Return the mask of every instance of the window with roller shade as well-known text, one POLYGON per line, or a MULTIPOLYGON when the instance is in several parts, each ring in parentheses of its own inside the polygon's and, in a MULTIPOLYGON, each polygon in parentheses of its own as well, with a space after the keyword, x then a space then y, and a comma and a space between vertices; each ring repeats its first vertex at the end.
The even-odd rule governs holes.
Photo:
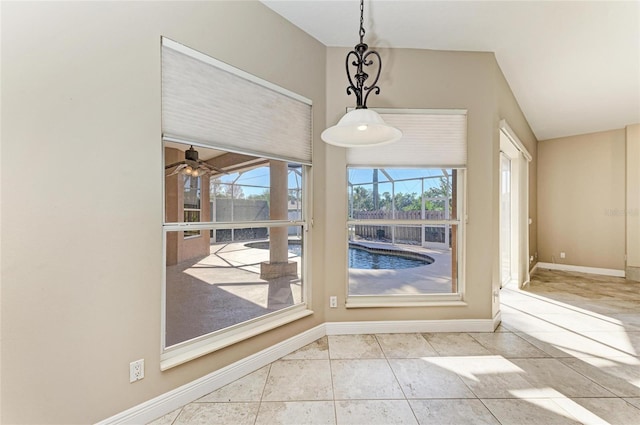
POLYGON ((311 159, 311 101, 164 37, 162 43, 162 131, 163 135, 165 212, 163 225, 165 266, 162 311, 163 323, 161 368, 166 369, 202 355, 310 314, 307 304, 306 253, 310 237, 307 212, 309 196, 311 159), (188 149, 196 150, 198 162, 185 163, 188 149), (198 167, 202 174, 196 177, 187 175, 187 167, 198 167))
POLYGON ((464 187, 466 164, 466 111, 452 110, 419 110, 391 111, 379 110, 385 122, 403 131, 403 138, 394 144, 381 146, 375 149, 347 149, 349 210, 347 219, 348 235, 348 307, 392 306, 453 303, 462 301, 464 289, 464 218, 465 204, 464 187))

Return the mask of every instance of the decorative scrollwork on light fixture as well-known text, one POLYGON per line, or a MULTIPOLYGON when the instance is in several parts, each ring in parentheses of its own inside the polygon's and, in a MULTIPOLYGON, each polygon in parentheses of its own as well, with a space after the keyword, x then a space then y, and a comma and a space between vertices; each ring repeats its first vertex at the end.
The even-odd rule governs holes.
POLYGON ((378 83, 382 68, 382 61, 380 55, 375 50, 368 50, 368 46, 364 41, 365 30, 363 25, 364 19, 364 0, 360 0, 360 26, 359 30, 360 42, 346 55, 345 66, 349 85, 346 90, 347 95, 355 94, 356 98, 356 108, 344 115, 336 125, 326 129, 322 133, 321 137, 326 143, 343 147, 355 147, 379 145, 398 141, 402 136, 401 131, 393 127, 387 125, 379 114, 367 108, 367 101, 371 93, 378 95, 381 90, 378 83), (365 84, 370 76, 364 69, 377 63, 377 67, 375 76, 370 84, 365 84))

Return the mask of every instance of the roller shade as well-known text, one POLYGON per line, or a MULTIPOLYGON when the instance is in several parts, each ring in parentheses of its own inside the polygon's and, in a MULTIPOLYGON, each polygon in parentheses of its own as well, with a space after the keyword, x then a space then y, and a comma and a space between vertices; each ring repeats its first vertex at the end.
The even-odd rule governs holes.
POLYGON ((162 132, 165 140, 176 140, 225 149, 232 151, 310 164, 312 155, 311 122, 311 101, 303 97, 166 38, 162 38, 162 132))
POLYGON ((401 167, 430 166, 448 168, 465 168, 467 160, 467 118, 466 111, 458 110, 429 110, 411 111, 399 113, 386 113, 382 110, 377 110, 386 123, 401 130, 403 134, 402 138, 397 142, 386 145, 370 147, 347 148, 347 165, 352 166, 392 166, 401 167))

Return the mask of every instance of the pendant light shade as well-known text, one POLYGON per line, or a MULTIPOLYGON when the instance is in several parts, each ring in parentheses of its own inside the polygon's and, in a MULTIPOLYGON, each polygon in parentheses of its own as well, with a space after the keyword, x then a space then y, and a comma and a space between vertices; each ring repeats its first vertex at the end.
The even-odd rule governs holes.
POLYGON ((354 109, 343 116, 337 124, 323 131, 321 137, 325 142, 334 145, 344 147, 349 147, 372 146, 390 143, 397 141, 402 137, 402 132, 396 128, 387 125, 382 118, 377 112, 367 109, 354 109))
POLYGON ((354 94, 356 98, 356 108, 345 115, 336 125, 325 130, 321 135, 322 140, 329 144, 344 147, 374 146, 398 141, 402 136, 401 131, 386 124, 377 112, 368 110, 366 104, 368 98, 372 91, 376 95, 380 93, 380 88, 377 84, 381 72, 382 64, 380 56, 376 51, 368 50, 368 45, 364 43, 365 31, 363 25, 364 0, 360 0, 360 25, 359 32, 360 42, 347 54, 345 63, 349 85, 346 90, 348 95, 354 94), (378 64, 374 68, 375 74, 372 82, 367 85, 365 83, 369 76, 364 68, 378 64))

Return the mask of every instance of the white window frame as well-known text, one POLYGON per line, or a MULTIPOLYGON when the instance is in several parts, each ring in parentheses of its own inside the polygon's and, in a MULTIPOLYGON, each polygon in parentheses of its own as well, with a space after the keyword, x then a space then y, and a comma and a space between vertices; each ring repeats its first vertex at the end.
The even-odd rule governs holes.
MULTIPOLYGON (((167 93, 167 100, 164 93, 165 77, 173 84, 172 89, 185 87, 193 89, 199 84, 210 91, 211 87, 201 80, 195 81, 199 75, 195 75, 194 84, 174 72, 171 76, 163 70, 162 111, 162 122, 163 140, 264 158, 299 163, 303 168, 302 218, 295 220, 243 222, 230 222, 168 223, 163 220, 161 327, 161 345, 160 366, 163 371, 312 314, 310 261, 312 241, 311 223, 313 175, 312 168, 312 101, 288 90, 162 36, 162 51, 168 48, 173 56, 177 54, 185 55, 192 64, 194 60, 200 61, 197 66, 210 66, 244 80, 238 87, 242 90, 249 90, 253 96, 265 96, 295 113, 295 126, 271 131, 269 141, 255 140, 248 147, 247 140, 227 140, 217 133, 218 128, 209 121, 201 121, 201 116, 211 116, 201 111, 194 112, 195 124, 187 118, 183 123, 184 115, 183 102, 192 110, 194 105, 190 101, 190 97, 173 92, 167 93), (197 230, 206 231, 222 228, 278 227, 301 226, 303 234, 302 263, 302 303, 279 310, 166 348, 166 245, 167 233, 171 231, 197 230), (293 150, 282 143, 284 135, 304 133, 304 137, 290 136, 295 141, 293 150), (180 82, 176 85, 176 75, 180 82)), ((265 115, 258 102, 253 102, 254 108, 244 118, 256 115, 264 119, 265 115)), ((165 203, 163 195, 163 216, 166 220, 165 203)), ((241 126, 238 131, 246 131, 246 126, 241 126)), ((163 178, 162 191, 165 194, 165 183, 163 178)), ((164 148, 162 148, 162 163, 164 164, 164 148)), ((201 95, 201 91, 196 90, 196 95, 201 95)))
MULTIPOLYGON (((448 294, 385 295, 349 295, 349 271, 347 266, 346 273, 346 308, 396 307, 458 306, 468 305, 464 302, 465 286, 465 273, 466 208, 466 168, 455 168, 458 172, 457 183, 457 208, 458 214, 457 218, 442 220, 419 219, 413 220, 365 220, 347 218, 346 222, 347 228, 357 225, 390 226, 399 225, 425 226, 434 225, 458 225, 457 238, 457 258, 458 273, 457 292, 448 294)), ((353 167, 348 166, 346 170, 357 168, 386 168, 383 166, 365 167, 361 166, 353 167)), ((441 168, 440 166, 432 166, 426 165, 414 168, 426 169, 441 168)), ((348 252, 349 237, 347 233, 346 243, 348 252)), ((408 168, 388 166, 387 169, 408 168)))
POLYGON ((311 274, 309 270, 311 254, 311 237, 309 212, 310 208, 310 190, 312 186, 312 170, 310 165, 303 164, 302 218, 298 220, 271 220, 232 222, 164 223, 163 228, 163 240, 162 311, 161 342, 162 346, 160 368, 166 370, 244 340, 313 314, 311 308, 311 274), (235 229, 251 227, 291 227, 300 226, 303 231, 301 264, 302 296, 302 302, 226 328, 221 329, 181 343, 166 348, 166 243, 167 233, 174 231, 195 230, 206 231, 220 229, 235 229))

